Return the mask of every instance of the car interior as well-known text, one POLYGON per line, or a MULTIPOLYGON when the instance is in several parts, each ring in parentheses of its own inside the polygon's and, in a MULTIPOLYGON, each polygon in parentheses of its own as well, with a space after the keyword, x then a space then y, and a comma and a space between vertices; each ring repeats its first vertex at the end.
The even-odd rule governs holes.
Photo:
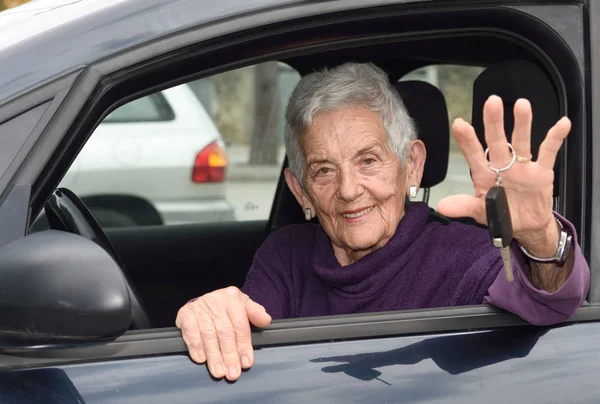
MULTIPOLYGON (((258 32, 248 36, 251 46, 244 43, 221 50, 217 45, 205 51, 185 49, 161 65, 136 66, 137 70, 106 79, 107 89, 87 108, 73 133, 91 133, 94 127, 109 111, 129 100, 181 82, 264 60, 277 60, 287 64, 303 75, 315 70, 349 61, 372 62, 386 71, 398 90, 417 126, 420 138, 426 144, 427 156, 422 185, 425 200, 429 190, 444 180, 448 169, 450 125, 446 100, 440 90, 426 82, 398 80, 419 67, 435 64, 449 64, 483 66, 484 70, 474 83, 472 113, 471 120, 484 147, 482 113, 484 101, 492 94, 500 94, 505 104, 506 132, 510 142, 512 107, 517 99, 523 97, 531 101, 534 113, 532 148, 534 160, 547 131, 564 113, 575 114, 579 112, 577 105, 568 105, 565 84, 578 78, 578 72, 573 66, 571 54, 560 57, 560 46, 554 46, 557 56, 551 62, 534 46, 505 33, 465 29, 467 12, 456 19, 432 15, 430 19, 419 19, 409 16, 379 17, 376 25, 371 21, 339 22, 307 28, 286 27, 273 36, 258 32), (212 65, 199 73, 196 61, 211 59, 212 65), (397 35, 398 26, 411 34, 397 35)), ((89 228, 90 217, 81 219, 85 224, 69 222, 68 218, 60 218, 61 209, 68 205, 79 206, 78 198, 64 190, 48 191, 53 197, 34 202, 34 212, 46 207, 46 213, 55 211, 49 226, 75 232, 93 238, 114 253, 126 272, 137 309, 132 329, 173 327, 177 310, 190 299, 216 289, 232 285, 241 287, 257 250, 269 234, 285 226, 304 222, 304 215, 280 175, 269 219, 258 221, 135 227, 114 229, 89 228), (62 197, 68 202, 55 202, 62 197)), ((577 193, 566 194, 567 187, 576 187, 565 178, 568 170, 577 171, 579 162, 567 162, 565 154, 557 162, 555 169, 555 207, 577 219, 581 200, 577 193)), ((72 159, 85 141, 79 134, 78 141, 66 148, 72 159)), ((451 221, 431 210, 430 219, 446 223, 451 221)), ((56 184, 62 174, 55 174, 54 180, 46 182, 56 184)), ((477 226, 469 217, 459 219, 477 226)), ((62 166, 60 171, 64 174, 68 166, 62 166)), ((585 141, 574 136, 573 142, 585 141)), ((540 30, 539 36, 549 35, 540 30)))

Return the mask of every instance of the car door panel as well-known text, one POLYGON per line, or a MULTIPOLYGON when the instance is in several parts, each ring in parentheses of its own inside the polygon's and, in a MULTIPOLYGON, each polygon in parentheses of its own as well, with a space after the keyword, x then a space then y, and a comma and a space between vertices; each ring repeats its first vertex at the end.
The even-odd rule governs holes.
POLYGON ((177 310, 190 299, 216 289, 231 286, 242 286, 255 254, 266 234, 267 221, 236 222, 142 227, 106 230, 107 235, 116 249, 140 295, 155 327, 173 327, 177 310))
POLYGON ((461 403, 550 402, 599 402, 600 392, 596 387, 595 370, 600 354, 600 327, 596 324, 577 324, 549 329, 528 326, 499 330, 424 336, 412 336, 263 348, 255 351, 255 365, 234 383, 212 380, 204 365, 195 365, 186 354, 62 366, 62 370, 86 403, 126 402, 130 403, 253 402, 429 402, 461 403), (563 358, 558 366, 557 357, 563 358))

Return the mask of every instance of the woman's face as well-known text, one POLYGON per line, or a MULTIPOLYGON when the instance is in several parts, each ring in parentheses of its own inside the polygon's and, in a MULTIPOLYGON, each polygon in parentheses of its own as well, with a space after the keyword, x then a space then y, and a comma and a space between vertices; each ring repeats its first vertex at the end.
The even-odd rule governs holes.
POLYGON ((326 232, 331 238, 338 260, 345 261, 341 256, 349 257, 347 264, 384 245, 392 237, 403 214, 405 198, 409 185, 418 185, 421 174, 413 175, 411 165, 402 166, 398 158, 389 148, 386 133, 379 115, 365 108, 350 107, 316 115, 309 132, 303 136, 303 146, 306 162, 304 186, 299 199, 303 207, 313 209, 326 232))

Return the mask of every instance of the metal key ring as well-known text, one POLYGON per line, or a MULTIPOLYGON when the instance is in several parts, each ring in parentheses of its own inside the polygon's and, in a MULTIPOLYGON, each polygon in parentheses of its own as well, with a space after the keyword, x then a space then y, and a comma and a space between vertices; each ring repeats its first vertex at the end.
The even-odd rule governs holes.
POLYGON ((502 172, 503 172, 511 168, 514 164, 516 160, 517 155, 513 147, 510 143, 507 143, 508 146, 512 154, 512 158, 511 161, 506 167, 499 169, 492 167, 489 160, 488 159, 489 152, 489 148, 490 147, 486 148, 484 156, 486 161, 487 167, 498 175, 502 172))

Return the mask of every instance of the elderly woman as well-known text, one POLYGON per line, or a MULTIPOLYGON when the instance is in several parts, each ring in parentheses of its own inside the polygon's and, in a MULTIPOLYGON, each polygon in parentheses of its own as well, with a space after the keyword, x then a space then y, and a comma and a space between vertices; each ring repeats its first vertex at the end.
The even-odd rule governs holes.
MULTIPOLYGON (((518 161, 501 175, 511 210, 514 241, 510 247, 515 281, 506 281, 500 251, 493 246, 487 230, 455 222, 447 225, 428 221, 429 208, 423 203, 409 203, 407 197, 419 187, 426 156, 425 146, 419 139, 400 97, 384 72, 370 64, 347 64, 305 76, 292 93, 286 115, 286 145, 290 166, 284 177, 308 220, 316 216, 321 224, 292 225, 270 235, 258 251, 242 290, 231 287, 206 294, 181 307, 176 320, 194 362, 207 363, 211 375, 234 380, 254 362, 249 323, 263 328, 273 319, 490 303, 508 310, 535 324, 550 324, 569 319, 584 300, 589 286, 589 268, 580 250, 572 224, 552 211, 553 167, 557 153, 570 129, 570 122, 565 116, 549 131, 535 162, 530 160, 531 107, 527 100, 519 100, 514 107, 515 127, 511 142, 518 161), (572 236, 571 248, 557 255, 561 231, 572 236), (535 258, 556 257, 548 263, 535 258)), ((486 225, 485 194, 496 182, 496 174, 490 170, 473 128, 460 118, 453 123, 452 131, 471 169, 476 194, 447 197, 437 205, 438 212, 449 217, 470 217, 486 225)), ((489 148, 490 166, 505 167, 512 157, 504 132, 502 100, 492 95, 484 106, 485 137, 489 148)))

